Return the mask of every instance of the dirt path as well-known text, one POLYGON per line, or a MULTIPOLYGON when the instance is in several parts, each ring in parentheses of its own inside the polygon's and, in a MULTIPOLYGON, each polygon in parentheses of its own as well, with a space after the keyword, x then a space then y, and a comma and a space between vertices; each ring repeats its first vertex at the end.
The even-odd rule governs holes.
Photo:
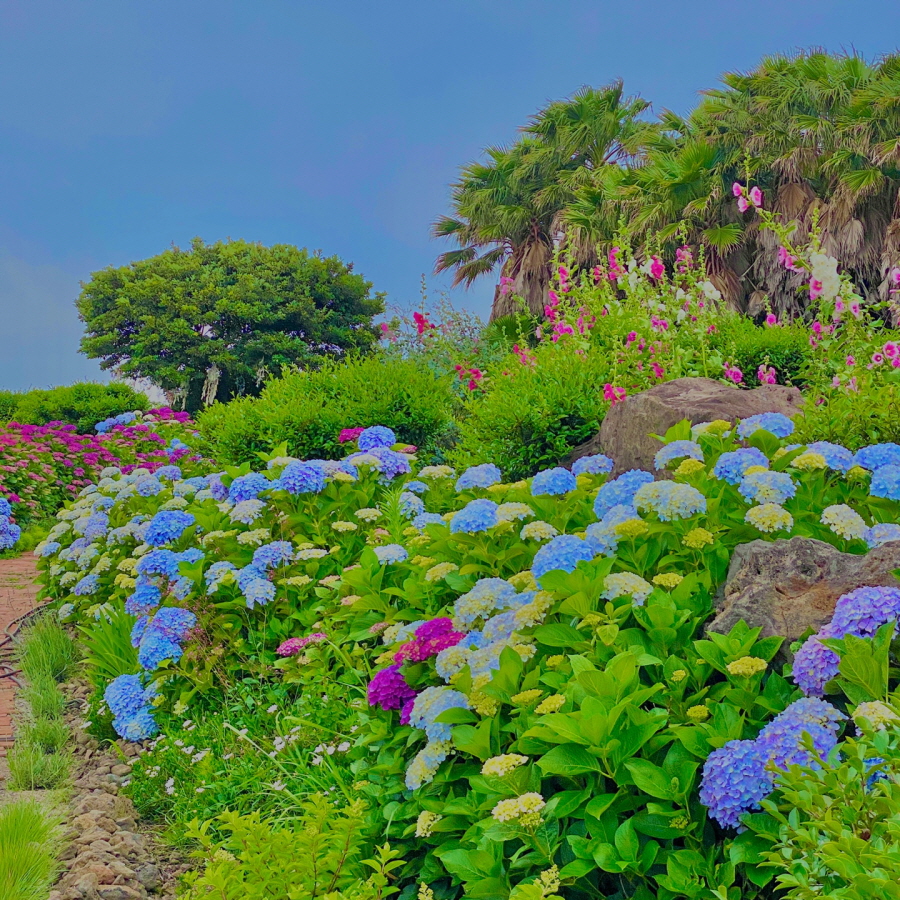
MULTIPOLYGON (((10 642, 6 639, 7 630, 16 619, 36 606, 37 585, 33 582, 36 575, 36 561, 31 554, 9 559, 0 559, 0 674, 10 671, 11 651, 10 642)), ((12 718, 16 685, 10 677, 0 677, 0 756, 4 756, 12 741, 12 718)))

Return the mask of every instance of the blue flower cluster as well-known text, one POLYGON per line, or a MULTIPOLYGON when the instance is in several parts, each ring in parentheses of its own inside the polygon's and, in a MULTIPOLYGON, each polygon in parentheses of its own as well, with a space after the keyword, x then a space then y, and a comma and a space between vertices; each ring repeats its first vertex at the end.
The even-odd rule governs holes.
POLYGON ((401 563, 407 560, 408 556, 408 552, 402 545, 396 544, 388 544, 381 546, 375 546, 374 551, 376 556, 382 565, 401 563))
POLYGON ((270 581, 266 569, 261 566, 251 564, 236 571, 236 576, 241 593, 244 595, 247 607, 251 609, 257 606, 265 605, 271 602, 275 596, 275 585, 270 581))
POLYGON ((443 686, 425 688, 416 696, 409 719, 410 725, 424 731, 430 741, 442 741, 451 739, 453 725, 437 722, 437 717, 447 710, 456 708, 469 709, 469 702, 466 696, 460 692, 443 686))
POLYGON ((407 518, 414 519, 427 511, 425 505, 421 498, 414 493, 409 491, 404 491, 400 494, 399 501, 399 507, 402 514, 407 518))
POLYGON ((396 434, 389 428, 377 425, 365 429, 359 436, 357 440, 357 444, 360 450, 366 452, 378 448, 391 448, 397 441, 396 434))
POLYGON ((838 724, 845 716, 825 701, 806 698, 797 701, 773 719, 754 740, 733 740, 711 753, 704 765, 699 795, 701 802, 708 807, 709 815, 725 827, 738 828, 743 814, 759 808, 762 800, 772 791, 776 770, 784 771, 791 764, 816 765, 814 757, 806 745, 810 742, 816 754, 825 756, 836 745, 838 724))
POLYGON ((576 478, 572 472, 562 467, 555 467, 538 472, 533 478, 531 484, 531 496, 556 496, 568 493, 577 487, 576 478))
POLYGON ((702 448, 697 442, 690 440, 675 440, 665 445, 655 454, 654 463, 657 470, 663 469, 672 461, 689 458, 704 462, 704 454, 702 448))
POLYGON ((365 457, 370 457, 376 460, 375 466, 379 471, 382 481, 387 482, 401 475, 409 474, 411 470, 408 458, 403 454, 386 447, 379 446, 365 452, 351 454, 346 460, 354 464, 360 464, 365 461, 365 457))
POLYGON ((705 496, 697 489, 691 485, 668 481, 662 481, 642 485, 634 495, 635 508, 648 509, 656 513, 661 521, 670 521, 676 519, 684 519, 706 511, 707 505, 705 496))
POLYGON ((890 464, 878 467, 873 473, 870 485, 870 495, 891 500, 900 501, 900 464, 890 464))
POLYGON ((145 615, 154 609, 161 602, 162 594, 160 587, 147 576, 141 575, 137 579, 133 593, 126 599, 125 608, 126 612, 134 616, 140 616, 145 615))
POLYGON ((461 474, 454 485, 457 491, 481 488, 485 489, 500 482, 502 478, 500 469, 492 463, 486 463, 471 467, 461 474))
POLYGON ((443 525, 447 524, 440 514, 424 512, 418 515, 413 519, 412 524, 418 531, 423 531, 426 526, 432 524, 443 525))
POLYGON ((108 684, 104 692, 104 699, 113 716, 113 727, 119 736, 131 741, 142 741, 152 737, 160 731, 150 709, 150 704, 156 695, 155 689, 151 687, 144 688, 139 675, 125 674, 117 677, 108 684))
POLYGON ((324 488, 326 483, 325 472, 321 467, 307 462, 291 461, 283 469, 277 483, 273 483, 271 487, 279 487, 292 494, 320 493, 324 488))
POLYGON ((261 546, 255 550, 252 559, 252 565, 268 569, 290 562, 294 557, 295 549, 292 543, 288 541, 277 541, 261 546))
POLYGON ((143 497, 147 497, 154 496, 162 492, 164 486, 160 480, 152 475, 146 475, 135 482, 135 490, 137 494, 143 497))
POLYGON ((12 509, 8 500, 4 497, 0 497, 0 550, 11 549, 19 540, 21 533, 20 527, 11 521, 12 509))
POLYGON ((874 471, 883 466, 892 465, 900 465, 900 445, 893 442, 885 442, 864 447, 857 451, 854 457, 854 464, 870 471, 874 471))
POLYGON ((871 550, 886 543, 894 541, 900 541, 900 525, 891 523, 877 523, 866 529, 863 535, 863 539, 871 550))
POLYGON ((158 547, 171 542, 179 538, 187 528, 194 524, 196 518, 193 514, 178 510, 167 510, 163 509, 156 513, 150 521, 149 525, 144 534, 144 541, 152 546, 158 547))
POLYGON ((228 500, 233 503, 238 503, 242 501, 257 498, 260 492, 271 487, 271 483, 262 473, 251 472, 234 478, 228 488, 228 500))
POLYGON ((742 480, 747 469, 753 466, 761 466, 768 469, 769 460, 760 450, 754 447, 749 447, 723 453, 716 462, 713 471, 714 477, 723 480, 732 485, 738 485, 742 480))
POLYGON ((556 537, 539 549, 534 558, 532 565, 532 571, 536 579, 540 580, 542 576, 551 571, 560 570, 568 573, 574 571, 580 561, 590 561, 597 554, 594 546, 588 541, 581 539, 574 535, 563 534, 556 537))
POLYGON ((157 468, 154 473, 157 478, 164 481, 171 481, 173 482, 182 480, 182 473, 180 468, 176 465, 171 464, 157 468))
POLYGON ((833 470, 845 473, 854 465, 854 454, 846 448, 840 445, 825 441, 818 441, 808 445, 807 450, 820 455, 824 458, 827 466, 833 470))
POLYGON ((594 512, 598 519, 602 519, 615 505, 634 507, 634 497, 638 489, 643 485, 654 481, 654 476, 649 472, 637 469, 633 469, 626 472, 602 486, 597 493, 594 504, 594 512))
POLYGON ((614 556, 620 539, 615 527, 629 521, 641 519, 633 506, 618 505, 611 508, 603 517, 601 521, 588 526, 586 530, 586 539, 598 553, 608 556, 614 556))
POLYGON ((591 475, 608 474, 612 472, 614 465, 613 460, 602 454, 593 455, 582 457, 575 461, 572 466, 572 471, 574 475, 591 475))
POLYGON ((138 662, 146 671, 155 671, 166 659, 176 664, 183 654, 182 642, 196 623, 196 615, 191 611, 175 607, 163 607, 156 612, 150 620, 145 616, 138 619, 133 628, 131 638, 132 645, 138 649, 138 662))
POLYGON ((796 485, 790 476, 786 473, 767 470, 763 472, 753 472, 743 476, 738 489, 740 494, 748 501, 758 503, 773 503, 782 504, 787 500, 794 497, 796 493, 796 485))
POLYGON ((404 486, 405 490, 412 492, 418 495, 426 493, 430 487, 423 482, 418 480, 413 480, 408 482, 404 486))
POLYGON ((786 438, 794 432, 794 423, 789 417, 780 413, 768 412, 754 415, 747 418, 740 422, 737 427, 737 433, 742 438, 747 438, 758 430, 765 430, 779 438, 786 438))
POLYGON ((450 532, 455 533, 476 533, 488 530, 498 524, 497 503, 487 499, 477 499, 471 501, 454 515, 450 522, 450 532))
POLYGON ((107 433, 116 426, 121 425, 127 425, 135 421, 137 417, 137 413, 129 411, 108 418, 96 423, 95 428, 96 432, 101 433, 107 433))

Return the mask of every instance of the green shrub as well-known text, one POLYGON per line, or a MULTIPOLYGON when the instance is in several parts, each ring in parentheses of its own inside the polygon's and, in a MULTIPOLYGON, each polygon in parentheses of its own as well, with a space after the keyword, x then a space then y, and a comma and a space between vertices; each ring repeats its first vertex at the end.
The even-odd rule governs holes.
POLYGON ((208 444, 208 453, 223 463, 258 462, 257 452, 269 452, 286 441, 289 454, 302 458, 335 458, 348 451, 337 440, 341 429, 379 424, 393 428, 400 441, 418 446, 426 455, 441 447, 452 427, 452 400, 448 380, 407 359, 387 360, 380 357, 365 357, 341 363, 327 362, 317 370, 291 373, 268 383, 258 399, 244 398, 225 405, 215 404, 199 416, 198 425, 208 444))
POLYGON ((146 410, 149 406, 148 398, 125 383, 104 384, 85 382, 48 389, 38 389, 18 394, 7 392, 0 394, 0 422, 13 420, 27 424, 43 425, 53 421, 60 421, 77 426, 79 432, 93 433, 96 422, 127 411, 146 410))
POLYGON ((858 393, 843 391, 829 391, 807 397, 802 416, 796 417, 796 441, 807 442, 823 440, 840 444, 852 450, 874 443, 887 442, 900 442, 900 384, 876 384, 867 389, 865 382, 858 393))
POLYGON ((44 900, 48 895, 50 887, 57 870, 55 854, 58 846, 57 821, 36 803, 29 801, 11 802, 0 808, 0 896, 5 900, 44 900))
POLYGON ((721 316, 718 327, 721 350, 729 361, 743 372, 746 384, 753 386, 758 384, 756 373, 761 364, 775 368, 778 383, 795 385, 802 388, 806 383, 806 369, 812 354, 807 330, 798 325, 758 326, 750 319, 739 315, 721 316))
POLYGON ((36 621, 25 633, 19 652, 19 664, 24 675, 29 681, 34 682, 43 678, 53 680, 57 682, 65 680, 71 673, 77 660, 77 651, 74 643, 62 626, 52 618, 45 616, 36 621))
POLYGON ((92 622, 90 627, 84 627, 80 629, 88 678, 95 687, 102 688, 110 681, 122 674, 134 674, 140 671, 136 650, 131 644, 131 633, 134 623, 134 617, 128 614, 121 603, 111 604, 111 608, 92 622))
POLYGON ((508 480, 520 479, 562 461, 574 447, 596 434, 610 403, 604 397, 604 384, 610 380, 608 355, 592 348, 581 357, 562 345, 542 345, 536 352, 537 366, 524 366, 512 356, 507 370, 510 374, 493 377, 483 396, 472 397, 460 427, 458 443, 448 456, 460 467, 487 462, 498 462, 508 480))
POLYGON ((47 718, 36 718, 32 721, 26 722, 20 730, 20 739, 24 739, 25 742, 40 748, 45 754, 56 753, 64 749, 69 736, 69 729, 61 719, 47 718))

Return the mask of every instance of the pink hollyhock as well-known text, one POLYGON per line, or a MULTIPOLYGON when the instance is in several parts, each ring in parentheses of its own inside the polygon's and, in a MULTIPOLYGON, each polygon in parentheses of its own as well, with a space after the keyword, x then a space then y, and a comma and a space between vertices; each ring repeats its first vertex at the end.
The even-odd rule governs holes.
POLYGON ((810 300, 813 301, 817 300, 823 294, 823 286, 822 282, 812 277, 809 284, 809 292, 810 300))
POLYGON ((592 272, 594 281, 596 284, 601 280, 603 275, 601 267, 598 265, 593 268, 592 272))
POLYGON ((780 246, 778 250, 778 259, 779 263, 789 270, 796 270, 795 267, 796 259, 785 248, 780 246))
POLYGON ((758 369, 757 374, 757 378, 761 384, 776 384, 776 372, 774 367, 767 367, 763 364, 761 364, 758 369))
POLYGON ((665 269, 663 263, 657 256, 652 256, 650 262, 649 273, 652 278, 659 280, 665 275, 665 269))
POLYGON ((758 186, 755 186, 749 190, 749 199, 753 205, 758 208, 762 208, 763 204, 763 194, 758 186))
POLYGON ((740 212, 746 212, 750 207, 750 202, 743 196, 739 196, 737 202, 737 204, 740 212))
POLYGON ((861 310, 860 306, 858 302, 854 302, 850 304, 850 309, 855 318, 859 319, 861 315, 861 310))
POLYGON ((857 393, 858 389, 857 380, 855 376, 854 376, 849 379, 848 385, 848 389, 857 393))
POLYGON ((891 359, 897 358, 900 353, 900 345, 892 341, 887 341, 883 347, 883 352, 885 356, 891 359))
POLYGON ((879 365, 883 363, 885 358, 883 354, 879 352, 874 352, 871 357, 872 363, 875 365, 879 365))
POLYGON ((856 361, 854 356, 850 355, 848 355, 845 360, 845 364, 848 366, 854 366, 856 361))
POLYGON ((772 327, 777 326, 778 322, 776 315, 770 312, 766 317, 765 322, 767 326, 772 327))
POLYGON ((732 186, 732 192, 735 197, 740 197, 743 195, 744 189, 743 185, 735 181, 732 186))
POLYGON ((500 281, 500 293, 503 297, 507 295, 513 290, 514 279, 506 276, 501 276, 500 281))
POLYGON ((743 380, 743 374, 741 370, 735 366, 728 364, 724 365, 724 373, 726 378, 739 385, 743 380))
POLYGON ((621 250, 619 246, 615 246, 608 252, 609 270, 609 280, 617 280, 625 274, 624 270, 617 258, 621 250))

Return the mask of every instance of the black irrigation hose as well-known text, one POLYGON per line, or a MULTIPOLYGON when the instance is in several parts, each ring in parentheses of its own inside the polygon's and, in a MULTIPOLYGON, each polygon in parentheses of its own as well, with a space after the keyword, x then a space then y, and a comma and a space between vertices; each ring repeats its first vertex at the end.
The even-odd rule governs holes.
MULTIPOLYGON (((12 649, 13 645, 17 643, 19 630, 22 624, 42 614, 47 604, 43 603, 8 623, 0 640, 0 655, 7 655, 12 649), (15 627, 15 631, 10 630, 15 627)), ((22 684, 16 676, 20 674, 20 670, 16 668, 8 662, 0 660, 0 679, 8 678, 15 682, 18 687, 23 688, 22 684)))

